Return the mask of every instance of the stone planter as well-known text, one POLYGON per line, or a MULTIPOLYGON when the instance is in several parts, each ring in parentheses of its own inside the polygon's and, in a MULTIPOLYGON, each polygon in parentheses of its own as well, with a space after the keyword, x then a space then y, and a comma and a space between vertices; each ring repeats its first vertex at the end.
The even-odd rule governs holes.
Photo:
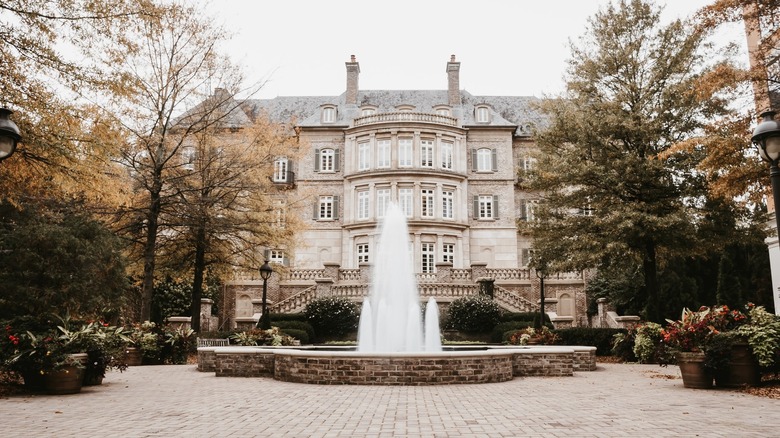
POLYGON ((705 356, 704 352, 679 352, 677 358, 677 362, 680 369, 684 387, 688 388, 703 389, 708 389, 713 387, 713 373, 704 366, 705 356))

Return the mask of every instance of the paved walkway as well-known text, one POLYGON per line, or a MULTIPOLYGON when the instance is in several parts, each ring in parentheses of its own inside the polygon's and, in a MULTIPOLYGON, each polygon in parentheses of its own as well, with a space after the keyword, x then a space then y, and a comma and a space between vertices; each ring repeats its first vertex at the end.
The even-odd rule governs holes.
POLYGON ((110 372, 102 386, 86 387, 80 394, 64 396, 15 396, 0 400, 0 437, 411 437, 767 437, 780 435, 780 400, 767 399, 727 390, 696 390, 683 388, 676 366, 601 364, 596 372, 577 372, 573 378, 516 378, 511 382, 492 384, 413 387, 319 386, 280 382, 267 378, 217 378, 211 373, 198 373, 193 365, 132 367, 123 373, 110 372))

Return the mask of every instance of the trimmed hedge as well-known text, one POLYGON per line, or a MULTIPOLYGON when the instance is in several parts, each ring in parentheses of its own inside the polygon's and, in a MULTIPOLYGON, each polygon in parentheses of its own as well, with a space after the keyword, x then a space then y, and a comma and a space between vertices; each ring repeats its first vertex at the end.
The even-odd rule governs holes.
POLYGON ((280 326, 280 331, 284 334, 288 336, 292 337, 300 341, 301 344, 310 344, 310 339, 308 333, 304 330, 295 329, 291 328, 281 328, 280 326))
POLYGON ((306 307, 304 314, 307 320, 313 327, 316 335, 316 339, 320 341, 331 339, 337 339, 358 328, 359 311, 358 307, 355 303, 345 298, 337 297, 326 297, 316 299, 310 302, 306 307))
POLYGON ((446 321, 450 328, 469 333, 490 333, 493 328, 500 321, 501 310, 498 304, 489 297, 482 295, 477 295, 459 298, 453 301, 448 308, 446 321))
MULTIPOLYGON (((307 322, 298 320, 284 320, 280 321, 279 320, 275 321, 272 321, 272 325, 280 328, 283 332, 287 333, 291 330, 301 331, 305 332, 307 336, 307 340, 315 338, 315 331, 312 325, 307 322)), ((296 338, 303 342, 304 341, 296 336, 296 338)))
POLYGON ((559 336, 561 345, 596 346, 596 355, 601 356, 608 356, 612 354, 613 338, 616 333, 627 333, 626 329, 600 328, 577 327, 571 328, 554 330, 554 333, 559 336))
POLYGON ((287 321, 297 321, 306 322, 307 319, 304 313, 270 313, 270 319, 272 323, 276 322, 287 321))
POLYGON ((491 333, 491 342, 498 343, 506 341, 505 336, 507 332, 512 332, 533 326, 533 321, 517 320, 509 320, 511 321, 502 322, 496 325, 493 329, 491 333))

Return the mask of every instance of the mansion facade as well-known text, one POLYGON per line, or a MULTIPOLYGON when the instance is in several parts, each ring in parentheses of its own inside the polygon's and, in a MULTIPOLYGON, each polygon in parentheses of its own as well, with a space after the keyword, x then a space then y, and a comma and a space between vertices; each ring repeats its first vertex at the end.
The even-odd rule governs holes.
MULTIPOLYGON (((410 245, 422 301, 432 296, 442 305, 464 296, 488 292, 507 311, 539 311, 540 278, 528 267, 533 241, 518 231, 517 220, 533 220, 537 194, 522 189, 522 174, 534 166, 535 144, 531 134, 534 127, 544 123, 544 118, 534 107, 535 97, 475 96, 460 88, 459 65, 454 56, 446 64, 446 90, 362 90, 358 87, 360 68, 354 56, 346 64, 346 91, 338 96, 310 97, 280 97, 264 100, 246 100, 237 106, 235 120, 249 120, 262 111, 281 123, 295 116, 295 130, 311 151, 296 160, 277 156, 273 181, 283 191, 305 191, 311 206, 304 211, 305 226, 295 248, 267 248, 267 259, 287 266, 283 275, 273 275, 268 284, 271 312, 300 312, 314 297, 341 296, 360 302, 368 293, 380 224, 389 203, 397 203, 407 216, 410 245)), ((557 326, 587 326, 585 280, 582 273, 565 273, 544 278, 545 308, 557 326)), ((259 315, 261 280, 249 276, 226 283, 221 319, 223 329, 253 323, 259 315)))

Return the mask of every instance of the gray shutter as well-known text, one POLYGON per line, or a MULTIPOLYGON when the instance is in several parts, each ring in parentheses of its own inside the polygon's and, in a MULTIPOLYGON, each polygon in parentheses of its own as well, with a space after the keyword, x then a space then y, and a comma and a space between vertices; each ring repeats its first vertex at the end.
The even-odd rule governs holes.
POLYGON ((286 267, 289 267, 290 265, 290 261, 286 254, 283 257, 282 265, 286 267))
POLYGON ((339 196, 333 196, 333 219, 337 220, 338 218, 339 220, 339 196))
POLYGON ((263 252, 264 257, 264 261, 268 261, 270 256, 270 249, 265 249, 263 252))
POLYGON ((334 162, 333 167, 335 172, 341 171, 340 170, 340 150, 335 148, 334 153, 334 162))
POLYGON ((472 149, 471 152, 472 167, 472 171, 476 172, 478 170, 477 157, 477 153, 476 149, 472 149))
POLYGON ((520 200, 520 219, 525 221, 527 218, 526 201, 527 200, 524 199, 520 200))
POLYGON ((288 183, 293 183, 294 181, 293 162, 292 160, 288 160, 287 171, 285 177, 285 182, 288 183))
POLYGON ((493 195, 493 218, 495 219, 499 219, 499 204, 498 195, 493 195))
POLYGON ((499 169, 497 167, 498 165, 497 155, 497 151, 496 149, 492 149, 491 151, 492 171, 495 172, 499 169))
POLYGON ((315 149, 314 164, 314 170, 315 172, 319 172, 320 170, 320 149, 315 149))
POLYGON ((530 255, 529 250, 528 248, 525 248, 521 249, 521 264, 523 267, 528 266, 528 265, 530 261, 530 255))
POLYGON ((313 215, 312 217, 315 221, 319 219, 319 197, 316 197, 313 204, 313 215))
POLYGON ((473 218, 478 220, 479 216, 479 197, 478 195, 474 195, 473 200, 473 218))

